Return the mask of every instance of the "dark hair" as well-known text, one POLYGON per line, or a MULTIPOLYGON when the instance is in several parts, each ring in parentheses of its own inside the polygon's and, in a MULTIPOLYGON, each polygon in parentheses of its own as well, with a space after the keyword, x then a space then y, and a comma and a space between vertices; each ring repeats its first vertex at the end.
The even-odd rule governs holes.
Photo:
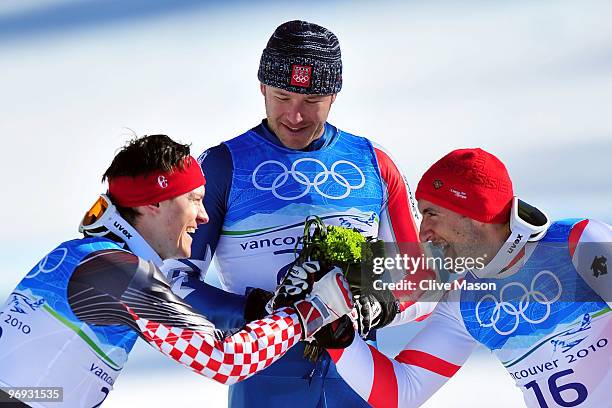
MULTIPOLYGON (((190 154, 190 146, 182 144, 176 142, 166 135, 157 134, 159 135, 150 135, 130 140, 116 155, 108 168, 102 176, 102 181, 122 176, 135 177, 149 174, 154 171, 162 171, 167 172, 176 167, 182 168, 184 159, 190 154)), ((127 220, 132 225, 140 213, 132 208, 116 206, 121 216, 127 220)))

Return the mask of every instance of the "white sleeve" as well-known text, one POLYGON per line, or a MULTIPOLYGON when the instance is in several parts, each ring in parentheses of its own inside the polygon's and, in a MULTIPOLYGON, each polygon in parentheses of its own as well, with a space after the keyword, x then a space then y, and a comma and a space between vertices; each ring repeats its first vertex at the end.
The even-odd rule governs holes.
POLYGON ((468 333, 460 319, 458 303, 446 301, 438 305, 434 312, 429 318, 426 325, 395 359, 390 359, 374 348, 368 345, 357 336, 351 345, 343 350, 327 350, 336 364, 338 372, 351 387, 373 407, 412 407, 421 405, 453 375, 457 372, 478 344, 468 333))
MULTIPOLYGON (((415 202, 405 177, 389 154, 381 146, 374 144, 374 148, 383 185, 383 200, 379 226, 378 238, 387 243, 387 257, 393 258, 396 254, 405 255, 415 258, 422 257, 423 252, 420 246, 418 229, 419 215, 415 202)), ((400 311, 389 325, 396 325, 426 318, 432 311, 438 299, 429 298, 424 302, 419 301, 423 294, 421 290, 409 291, 394 290, 393 294, 400 301, 400 311)), ((436 279, 436 272, 423 267, 412 271, 398 271, 402 275, 393 276, 393 281, 397 282, 401 279, 409 280, 417 283, 422 280, 436 279)))

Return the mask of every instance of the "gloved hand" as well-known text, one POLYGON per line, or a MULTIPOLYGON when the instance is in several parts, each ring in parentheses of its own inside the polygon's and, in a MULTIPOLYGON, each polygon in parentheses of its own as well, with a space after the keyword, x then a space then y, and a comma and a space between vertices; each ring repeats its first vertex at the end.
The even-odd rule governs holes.
POLYGON ((356 329, 362 338, 366 338, 371 330, 381 328, 390 323, 395 317, 399 311, 399 301, 396 300, 391 293, 385 294, 369 294, 354 295, 353 299, 355 306, 351 312, 350 316, 344 316, 319 330, 314 337, 318 346, 329 349, 338 349, 347 347, 352 343, 356 329), (384 299, 381 304, 380 299, 384 299))
POLYGON ((340 268, 335 267, 313 284, 311 292, 306 296, 305 300, 297 301, 294 306, 300 318, 303 330, 303 335, 302 339, 308 341, 314 340, 314 335, 324 326, 335 321, 351 312, 353 307, 352 296, 348 283, 344 277, 340 268))
POLYGON ((314 338, 317 346, 327 349, 340 349, 348 347, 353 342, 355 334, 355 327, 352 318, 346 315, 322 328, 314 335, 314 338))
POLYGON ((368 334, 371 330, 381 328, 389 324, 399 312, 399 301, 389 292, 376 291, 368 293, 363 293, 354 297, 354 301, 355 307, 350 315, 355 321, 357 330, 362 338, 366 338, 368 334))
POLYGON ((320 272, 320 266, 318 262, 314 261, 304 263, 300 266, 295 265, 290 268, 282 282, 276 289, 272 299, 267 303, 266 310, 270 313, 274 310, 283 307, 291 307, 296 301, 305 299, 310 292, 315 281, 315 275, 320 272))
POLYGON ((268 308, 276 309, 280 307, 293 305, 300 318, 303 330, 303 340, 313 340, 313 335, 324 326, 335 321, 350 312, 353 307, 352 298, 348 283, 339 268, 334 268, 315 282, 315 275, 320 269, 318 262, 306 262, 300 266, 293 266, 275 292, 274 296, 268 304, 268 308))
POLYGON ((247 293, 244 311, 244 318, 246 322, 249 322, 260 319, 261 319, 272 312, 268 310, 267 305, 273 297, 274 293, 258 288, 253 288, 247 293))

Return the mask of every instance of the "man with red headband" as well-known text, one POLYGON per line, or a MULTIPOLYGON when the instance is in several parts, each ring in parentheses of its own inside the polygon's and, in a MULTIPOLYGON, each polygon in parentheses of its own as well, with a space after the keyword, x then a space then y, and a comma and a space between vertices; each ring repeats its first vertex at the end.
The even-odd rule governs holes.
MULTIPOLYGON (((107 396, 122 369, 137 338, 141 338, 171 358, 220 383, 231 384, 246 378, 270 365, 301 339, 310 338, 323 326, 351 311, 352 304, 348 285, 339 271, 333 271, 318 281, 307 300, 293 303, 245 326, 231 335, 222 333, 208 320, 171 292, 169 283, 158 268, 164 259, 191 256, 191 233, 208 220, 202 201, 205 191, 205 179, 197 162, 189 154, 189 147, 175 142, 165 135, 153 135, 134 140, 119 152, 103 176, 109 183, 108 195, 102 195, 83 219, 80 230, 86 237, 62 243, 42 258, 18 285, 0 311, 0 402, 10 402, 16 405, 53 406, 58 402, 67 407, 99 406, 107 396)), ((292 275, 303 277, 318 270, 317 263, 308 263, 292 269, 292 275)))
MULTIPOLYGON (((612 384, 612 275, 607 272, 607 262, 612 256, 612 228, 604 223, 583 218, 567 219, 550 223, 543 213, 514 196, 511 181, 505 167, 497 157, 480 149, 464 149, 451 152, 432 166, 421 178, 416 193, 419 209, 424 217, 419 231, 421 240, 433 243, 459 272, 472 258, 474 267, 459 275, 459 280, 447 282, 451 288, 434 312, 421 332, 392 360, 356 337, 347 349, 328 350, 343 378, 374 407, 418 407, 457 372, 477 345, 482 344, 495 354, 521 390, 527 407, 610 407, 610 388, 612 384)), ((483 383, 474 385, 473 392, 487 382, 483 376, 483 383)))

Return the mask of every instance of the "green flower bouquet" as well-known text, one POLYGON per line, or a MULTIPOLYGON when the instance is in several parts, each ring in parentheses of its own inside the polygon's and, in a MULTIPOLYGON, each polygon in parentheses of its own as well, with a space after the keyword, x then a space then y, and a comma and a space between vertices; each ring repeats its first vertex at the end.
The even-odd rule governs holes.
MULTIPOLYGON (((384 242, 363 235, 355 229, 336 226, 326 225, 321 218, 315 216, 307 218, 304 228, 303 246, 297 257, 296 263, 300 264, 307 261, 319 261, 322 273, 326 273, 334 267, 339 267, 349 283, 352 295, 359 295, 364 288, 370 287, 375 275, 372 271, 374 257, 384 257, 384 242)), ((328 343, 329 340, 323 340, 319 336, 315 336, 316 341, 308 344, 303 355, 312 361, 316 361, 324 350, 319 343, 328 343)), ((352 322, 348 316, 343 316, 338 322, 336 327, 343 326, 352 333, 352 322)))

